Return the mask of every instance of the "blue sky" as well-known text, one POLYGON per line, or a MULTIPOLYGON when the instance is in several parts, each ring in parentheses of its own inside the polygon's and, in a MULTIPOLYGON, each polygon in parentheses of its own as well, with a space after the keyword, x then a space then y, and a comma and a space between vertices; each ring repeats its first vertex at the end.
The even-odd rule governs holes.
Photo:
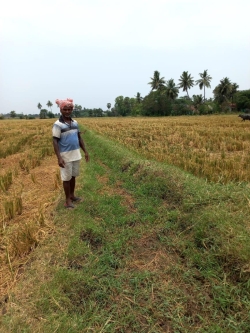
MULTIPOLYGON (((14 109, 17 113, 38 113, 37 105, 39 101, 45 108, 48 100, 53 103, 52 112, 59 112, 54 99, 74 98, 74 102, 88 108, 101 108, 106 111, 108 101, 113 107, 115 98, 120 95, 132 97, 139 91, 143 97, 151 90, 148 84, 156 69, 167 80, 173 78, 177 84, 183 71, 189 71, 196 81, 206 68, 212 77, 211 88, 207 90, 207 97, 213 97, 212 91, 222 78, 228 77, 239 85, 241 90, 250 89, 250 0, 211 0, 207 1, 199 0, 128 0, 124 1, 112 0, 74 0, 68 1, 60 0, 10 0, 0 6, 0 75, 1 113, 7 113, 14 109)), ((189 93, 190 95, 202 93, 196 85, 189 93)), ((181 90, 179 96, 185 95, 181 90)))

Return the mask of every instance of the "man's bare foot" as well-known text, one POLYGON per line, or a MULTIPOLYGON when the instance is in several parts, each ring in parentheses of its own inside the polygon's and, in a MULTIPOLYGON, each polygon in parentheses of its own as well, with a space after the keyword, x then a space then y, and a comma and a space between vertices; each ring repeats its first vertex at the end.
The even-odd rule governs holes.
POLYGON ((65 203, 64 206, 65 208, 70 209, 74 209, 74 205, 72 203, 70 204, 65 203))
POLYGON ((82 198, 80 197, 74 197, 70 199, 74 202, 78 202, 82 201, 82 198))

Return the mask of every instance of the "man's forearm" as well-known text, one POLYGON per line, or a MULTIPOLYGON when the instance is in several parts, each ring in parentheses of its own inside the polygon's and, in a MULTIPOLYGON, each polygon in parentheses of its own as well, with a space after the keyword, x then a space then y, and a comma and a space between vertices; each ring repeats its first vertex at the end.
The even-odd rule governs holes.
POLYGON ((81 139, 79 140, 79 144, 81 148, 84 152, 85 153, 87 153, 87 151, 85 147, 84 141, 81 139))
POLYGON ((65 163, 62 157, 61 157, 58 143, 58 139, 57 138, 53 138, 53 143, 54 151, 57 157, 58 161, 58 165, 63 168, 65 167, 65 163))
POLYGON ((79 144, 81 148, 84 152, 85 154, 85 159, 87 163, 89 160, 89 156, 87 150, 86 150, 84 142, 80 134, 80 133, 78 134, 79 144))
POLYGON ((58 143, 58 140, 55 138, 53 138, 53 143, 54 151, 58 159, 61 157, 60 154, 58 143))

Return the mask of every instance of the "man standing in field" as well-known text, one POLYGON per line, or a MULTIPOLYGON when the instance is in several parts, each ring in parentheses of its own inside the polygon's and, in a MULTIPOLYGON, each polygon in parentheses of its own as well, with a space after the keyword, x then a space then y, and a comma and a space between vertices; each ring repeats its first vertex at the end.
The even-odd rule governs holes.
POLYGON ((81 158, 80 147, 84 151, 86 163, 89 161, 89 156, 87 151, 85 147, 83 139, 81 137, 77 121, 72 119, 71 116, 73 109, 73 99, 68 99, 64 100, 59 100, 58 98, 55 102, 60 108, 61 115, 59 119, 53 124, 52 132, 53 138, 53 142, 54 150, 58 160, 58 164, 60 167, 61 178, 63 182, 63 187, 66 199, 64 206, 70 209, 74 208, 73 202, 76 202, 82 200, 78 197, 76 197, 74 193, 75 189, 75 177, 79 176, 80 162, 81 158))

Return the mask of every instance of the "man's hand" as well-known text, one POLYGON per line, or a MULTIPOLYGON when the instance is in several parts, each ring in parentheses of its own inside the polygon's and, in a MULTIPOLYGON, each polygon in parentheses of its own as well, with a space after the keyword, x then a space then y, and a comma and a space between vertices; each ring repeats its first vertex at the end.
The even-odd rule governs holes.
POLYGON ((65 163, 63 159, 61 157, 59 158, 58 159, 58 165, 63 168, 65 167, 65 163))
POLYGON ((89 157, 88 152, 85 152, 85 161, 88 162, 89 161, 89 157))

